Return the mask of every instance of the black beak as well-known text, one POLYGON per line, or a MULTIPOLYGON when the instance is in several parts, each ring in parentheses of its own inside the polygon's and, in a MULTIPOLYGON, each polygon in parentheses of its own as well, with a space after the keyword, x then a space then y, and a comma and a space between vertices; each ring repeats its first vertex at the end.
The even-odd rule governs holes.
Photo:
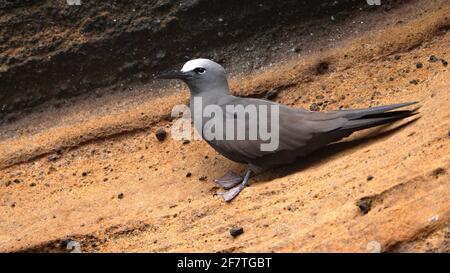
POLYGON ((189 75, 188 73, 185 73, 181 71, 175 70, 173 71, 165 72, 160 74, 155 77, 158 79, 182 79, 182 80, 186 79, 189 75))

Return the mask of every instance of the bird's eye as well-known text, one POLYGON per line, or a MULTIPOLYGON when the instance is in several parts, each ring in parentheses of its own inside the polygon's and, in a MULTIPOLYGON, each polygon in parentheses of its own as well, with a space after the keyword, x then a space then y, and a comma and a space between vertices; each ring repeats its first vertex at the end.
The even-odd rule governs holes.
POLYGON ((195 68, 193 71, 198 74, 203 74, 207 71, 206 70, 205 68, 197 67, 199 68, 195 68))

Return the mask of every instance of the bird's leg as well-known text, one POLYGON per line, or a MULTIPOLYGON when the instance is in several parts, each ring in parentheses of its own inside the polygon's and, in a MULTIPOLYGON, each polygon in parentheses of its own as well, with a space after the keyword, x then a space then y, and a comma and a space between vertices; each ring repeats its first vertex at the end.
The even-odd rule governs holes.
POLYGON ((216 183, 220 185, 223 189, 227 190, 232 188, 238 184, 243 180, 243 178, 232 171, 228 171, 224 176, 219 179, 215 180, 216 183))
POLYGON ((226 202, 229 202, 235 198, 246 186, 252 173, 253 172, 249 169, 248 169, 241 183, 237 186, 229 190, 223 194, 223 197, 226 202))

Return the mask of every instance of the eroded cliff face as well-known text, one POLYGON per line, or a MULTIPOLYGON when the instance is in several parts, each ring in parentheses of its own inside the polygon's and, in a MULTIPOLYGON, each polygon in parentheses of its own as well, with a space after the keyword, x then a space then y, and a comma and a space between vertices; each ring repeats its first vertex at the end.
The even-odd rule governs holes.
POLYGON ((450 252, 450 196, 450 73, 448 65, 450 58, 450 5, 448 1, 386 1, 379 8, 345 1, 335 7, 331 1, 315 4, 310 1, 261 1, 242 5, 237 1, 186 1, 112 1, 96 3, 84 1, 81 7, 69 7, 58 1, 7 1, 0 12, 0 68, 0 100, 4 105, 0 131, 0 251, 66 251, 70 240, 79 243, 82 251, 141 251, 304 252, 308 251, 405 252, 450 252), (179 67, 186 59, 191 57, 209 57, 221 62, 229 71, 232 90, 238 96, 266 97, 291 106, 321 111, 365 107, 409 101, 420 101, 420 116, 389 126, 361 132, 292 165, 274 170, 258 177, 231 204, 225 204, 217 193, 221 191, 213 181, 231 169, 239 173, 244 167, 224 158, 202 141, 183 142, 170 139, 170 127, 174 121, 168 117, 173 106, 187 102, 188 94, 180 83, 161 84, 152 80, 152 74, 164 69, 179 67), (228 232, 234 226, 244 227, 244 233, 234 239, 228 232), (154 135, 161 127, 169 136, 161 143, 154 135))
POLYGON ((315 18, 324 17, 340 11, 356 9, 357 5, 351 1, 273 1, 240 1, 196 0, 182 1, 178 0, 132 1, 81 1, 81 5, 68 5, 66 1, 48 0, 42 1, 5 1, 0 12, 0 84, 2 88, 0 95, 1 112, 7 113, 32 107, 54 98, 66 98, 89 92, 98 87, 110 87, 119 83, 126 84, 148 82, 154 72, 181 63, 187 59, 199 56, 206 56, 224 62, 226 57, 224 52, 237 51, 245 51, 244 47, 235 51, 231 46, 239 47, 240 43, 252 36, 315 18))

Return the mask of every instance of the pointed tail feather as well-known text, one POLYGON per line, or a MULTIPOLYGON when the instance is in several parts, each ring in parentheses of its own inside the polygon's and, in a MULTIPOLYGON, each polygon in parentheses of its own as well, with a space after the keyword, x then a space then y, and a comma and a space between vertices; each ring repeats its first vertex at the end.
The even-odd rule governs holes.
POLYGON ((415 104, 419 103, 417 102, 409 102, 405 103, 402 103, 390 105, 374 107, 362 109, 357 109, 343 110, 339 111, 344 115, 342 116, 351 120, 361 118, 365 116, 374 115, 383 113, 396 109, 401 108, 415 104))
POLYGON ((412 110, 399 111, 387 112, 383 112, 374 114, 372 113, 368 115, 364 115, 363 117, 356 119, 349 120, 341 129, 343 130, 356 131, 365 129, 377 126, 394 122, 418 114, 417 109, 412 110))

